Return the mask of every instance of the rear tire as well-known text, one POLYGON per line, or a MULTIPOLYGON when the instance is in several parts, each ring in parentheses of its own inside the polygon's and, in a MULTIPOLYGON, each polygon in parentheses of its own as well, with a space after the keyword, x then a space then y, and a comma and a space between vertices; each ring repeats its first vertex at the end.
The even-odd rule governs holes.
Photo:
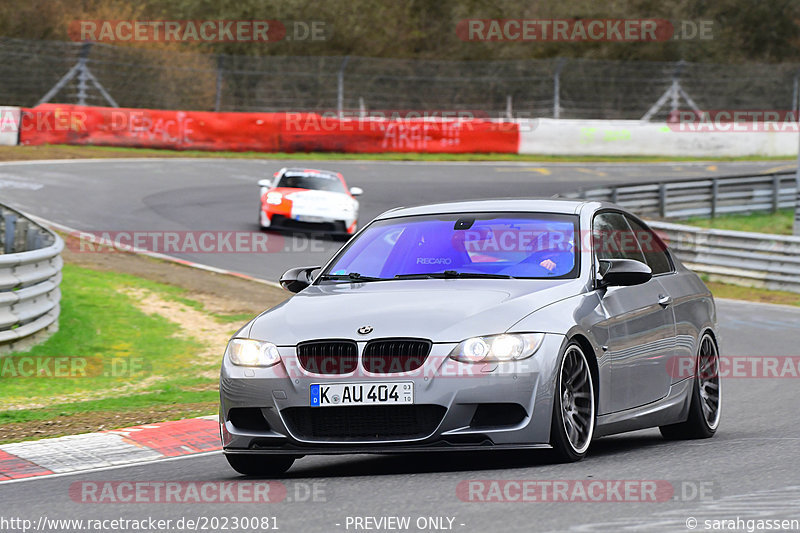
POLYGON ((559 462, 576 462, 584 458, 591 443, 596 423, 596 409, 594 380, 588 360, 580 345, 574 341, 569 343, 565 349, 559 365, 553 402, 550 443, 553 448, 554 459, 559 462))
POLYGON ((281 455, 241 454, 224 454, 231 467, 240 474, 251 476, 273 476, 282 474, 289 470, 296 458, 290 455, 281 455))
POLYGON ((719 376, 719 352, 716 343, 711 335, 707 333, 701 337, 697 358, 696 367, 688 419, 684 422, 659 427, 662 437, 671 440, 681 440, 710 438, 715 434, 719 424, 721 403, 721 392, 719 376))

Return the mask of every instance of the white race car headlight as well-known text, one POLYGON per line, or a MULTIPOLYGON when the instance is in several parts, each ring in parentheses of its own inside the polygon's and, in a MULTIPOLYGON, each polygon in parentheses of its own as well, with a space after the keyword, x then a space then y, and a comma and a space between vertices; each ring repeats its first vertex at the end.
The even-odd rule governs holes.
POLYGON ((273 191, 268 193, 266 199, 267 203, 273 205, 279 205, 283 202, 283 197, 282 193, 273 191))
POLYGON ((235 338, 229 341, 225 351, 225 355, 233 365, 241 366, 268 367, 276 364, 281 360, 277 346, 271 343, 259 341, 251 339, 235 338))
POLYGON ((540 347, 544 339, 544 333, 527 333, 523 334, 504 334, 470 338, 463 341, 454 348, 448 356, 452 359, 467 363, 504 362, 519 360, 532 356, 540 347))

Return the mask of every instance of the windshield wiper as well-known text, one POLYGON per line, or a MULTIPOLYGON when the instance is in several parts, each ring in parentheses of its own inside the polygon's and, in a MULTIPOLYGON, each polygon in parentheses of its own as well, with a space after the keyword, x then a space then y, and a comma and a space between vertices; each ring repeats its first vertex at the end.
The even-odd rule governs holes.
POLYGON ((465 278, 484 279, 513 279, 513 276, 502 274, 479 273, 469 272, 461 272, 453 270, 447 270, 442 272, 438 272, 411 274, 400 274, 395 276, 395 279, 429 279, 465 278))
POLYGON ((364 276, 357 272, 351 272, 347 274, 328 274, 320 276, 319 279, 323 281, 328 280, 342 280, 363 282, 380 281, 385 281, 392 278, 382 278, 378 277, 364 276))

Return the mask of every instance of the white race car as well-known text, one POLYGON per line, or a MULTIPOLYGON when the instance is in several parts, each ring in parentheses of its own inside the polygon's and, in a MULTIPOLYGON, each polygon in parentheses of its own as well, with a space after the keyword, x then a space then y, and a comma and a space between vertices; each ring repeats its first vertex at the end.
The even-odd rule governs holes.
POLYGON ((362 194, 363 190, 357 187, 348 188, 341 173, 323 170, 292 168, 284 168, 274 174, 274 180, 264 179, 259 181, 260 191, 260 201, 259 224, 262 229, 279 229, 304 232, 319 232, 347 236, 354 234, 357 228, 359 203, 354 197, 362 194))

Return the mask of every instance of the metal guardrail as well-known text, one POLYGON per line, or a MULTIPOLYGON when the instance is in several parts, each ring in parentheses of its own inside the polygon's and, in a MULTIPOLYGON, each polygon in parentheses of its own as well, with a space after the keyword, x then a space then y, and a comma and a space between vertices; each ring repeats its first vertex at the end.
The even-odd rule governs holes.
POLYGON ((755 286, 768 289, 800 292, 800 237, 700 228, 657 221, 650 221, 649 225, 664 236, 671 250, 690 268, 713 279, 748 286, 755 286))
POLYGON ((61 271, 63 263, 60 254, 64 246, 63 240, 53 232, 40 226, 17 211, 0 204, 0 354, 23 349, 41 341, 56 329, 59 312, 61 271))
POLYGON ((613 202, 642 216, 666 219, 678 219, 692 217, 712 217, 723 214, 769 211, 794 207, 797 190, 794 170, 762 175, 743 175, 631 185, 623 185, 581 190, 563 196, 613 202))
MULTIPOLYGON (((563 196, 613 202, 641 216, 663 219, 677 219, 691 217, 713 217, 720 214, 772 211, 795 206, 797 186, 794 170, 764 175, 741 175, 633 185, 624 185, 582 190, 563 196)), ((718 280, 741 285, 796 292, 800 292, 800 237, 701 228, 651 220, 648 224, 665 236, 669 246, 684 263, 697 272, 718 280)))

